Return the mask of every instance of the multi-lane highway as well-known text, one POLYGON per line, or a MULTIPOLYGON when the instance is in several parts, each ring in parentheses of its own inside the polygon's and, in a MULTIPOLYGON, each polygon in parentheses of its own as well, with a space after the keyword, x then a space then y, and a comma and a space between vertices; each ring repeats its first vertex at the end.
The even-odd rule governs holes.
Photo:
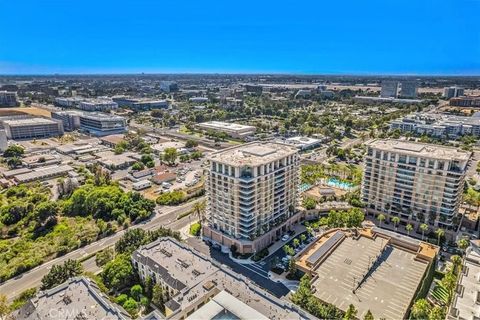
MULTIPOLYGON (((69 259, 73 259, 77 260, 86 257, 115 244, 126 231, 122 230, 106 238, 97 241, 69 253, 61 257, 54 259, 43 264, 12 279, 0 284, 0 293, 5 294, 10 301, 19 294, 27 289, 39 286, 41 282, 42 277, 47 274, 53 265, 62 264, 69 259)), ((203 201, 203 197, 176 207, 163 207, 157 212, 153 218, 140 224, 130 227, 133 228, 141 228, 145 230, 150 230, 155 229, 161 226, 167 227, 173 230, 180 230, 185 227, 190 223, 192 218, 187 216, 177 220, 178 215, 191 209, 196 201, 203 201)), ((91 266, 91 259, 86 267, 91 266)))

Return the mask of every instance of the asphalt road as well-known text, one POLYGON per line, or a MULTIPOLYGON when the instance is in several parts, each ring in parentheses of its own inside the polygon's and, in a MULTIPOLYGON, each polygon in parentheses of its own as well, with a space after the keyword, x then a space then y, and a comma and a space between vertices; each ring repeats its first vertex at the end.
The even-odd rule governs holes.
MULTIPOLYGON (((54 259, 43 264, 1 284, 0 285, 0 293, 6 295, 7 299, 11 300, 20 293, 30 288, 39 286, 44 275, 48 273, 52 266, 58 264, 63 264, 65 260, 72 259, 77 260, 114 245, 125 232, 125 229, 106 238, 97 241, 69 253, 61 257, 54 259)), ((132 228, 141 228, 145 230, 151 230, 163 226, 168 227, 174 230, 179 230, 190 224, 190 217, 187 216, 177 221, 178 214, 190 210, 195 202, 203 200, 203 197, 177 207, 166 207, 160 208, 161 213, 157 213, 154 217, 147 221, 131 227, 132 228)), ((87 271, 98 271, 94 265, 94 260, 89 259, 84 262, 87 271)))
POLYGON ((281 283, 275 282, 268 278, 268 272, 261 268, 257 264, 247 265, 239 264, 230 259, 228 255, 220 251, 206 245, 204 242, 197 238, 190 238, 186 240, 188 244, 197 250, 211 257, 220 263, 226 265, 235 272, 243 275, 250 280, 279 298, 287 295, 290 291, 286 286, 281 283))

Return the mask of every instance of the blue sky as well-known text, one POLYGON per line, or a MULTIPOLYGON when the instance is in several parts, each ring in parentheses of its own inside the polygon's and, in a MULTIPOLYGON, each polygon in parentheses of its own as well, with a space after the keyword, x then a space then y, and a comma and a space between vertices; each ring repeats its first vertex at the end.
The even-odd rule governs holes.
POLYGON ((236 1, 144 0, 0 0, 0 74, 79 73, 155 73, 186 72, 237 73, 376 74, 451 74, 480 75, 480 0, 396 0, 275 1, 249 0, 236 1))

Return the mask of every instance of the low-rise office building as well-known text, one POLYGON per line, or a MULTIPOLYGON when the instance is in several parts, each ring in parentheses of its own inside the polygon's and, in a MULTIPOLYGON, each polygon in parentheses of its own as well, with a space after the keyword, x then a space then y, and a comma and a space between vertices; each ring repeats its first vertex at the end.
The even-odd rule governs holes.
POLYGON ((168 109, 169 105, 167 100, 159 100, 143 99, 127 97, 119 96, 121 97, 113 97, 112 100, 117 103, 121 107, 127 107, 136 110, 162 109, 168 109))
POLYGON ((124 117, 109 114, 101 113, 82 113, 79 118, 80 118, 80 129, 85 132, 86 132, 95 136, 105 136, 107 135, 124 133, 126 130, 126 121, 124 117))
POLYGON ((207 131, 211 130, 217 132, 222 132, 234 138, 240 138, 242 139, 249 136, 254 135, 256 131, 256 127, 247 125, 243 125, 234 123, 230 123, 217 121, 210 121, 202 123, 196 125, 197 128, 207 131))
POLYGON ((367 143, 367 152, 364 160, 365 170, 362 185, 362 200, 367 205, 366 209, 369 214, 377 215, 381 213, 389 217, 398 216, 403 223, 412 222, 422 223, 427 222, 432 225, 446 229, 455 229, 458 222, 457 214, 462 197, 467 166, 471 153, 455 148, 396 140, 387 140, 377 139, 367 143))
POLYGON ((195 250, 171 238, 161 238, 153 242, 141 247, 132 254, 132 261, 143 282, 148 277, 156 284, 160 285, 162 289, 170 299, 165 302, 166 319, 217 319, 217 315, 225 316, 230 315, 229 319, 308 319, 313 317, 287 301, 278 299, 252 283, 239 274, 221 266, 215 261, 195 250), (250 307, 239 310, 245 304, 250 307), (215 302, 214 304, 209 304, 209 300, 215 302))
POLYGON ((89 99, 91 100, 86 100, 79 102, 78 107, 80 109, 86 111, 101 111, 103 112, 113 110, 118 108, 118 104, 117 103, 110 100, 104 99, 89 99))
POLYGON ((208 102, 209 99, 206 97, 192 97, 188 99, 190 100, 189 101, 193 103, 204 103, 208 102))
POLYGON ((44 138, 60 136, 64 133, 62 121, 36 117, 13 117, 0 120, 3 126, 8 139, 25 139, 44 138))
POLYGON ((312 149, 317 147, 321 145, 321 141, 322 140, 309 137, 301 136, 297 136, 295 137, 291 137, 280 141, 280 142, 297 147, 298 149, 303 150, 312 149))
POLYGON ((18 103, 17 101, 17 97, 16 92, 2 91, 0 91, 0 107, 16 107, 18 103))
POLYGON ((51 113, 51 115, 52 119, 56 119, 62 121, 64 130, 67 131, 72 131, 76 130, 80 128, 80 118, 81 112, 71 111, 56 111, 51 113))

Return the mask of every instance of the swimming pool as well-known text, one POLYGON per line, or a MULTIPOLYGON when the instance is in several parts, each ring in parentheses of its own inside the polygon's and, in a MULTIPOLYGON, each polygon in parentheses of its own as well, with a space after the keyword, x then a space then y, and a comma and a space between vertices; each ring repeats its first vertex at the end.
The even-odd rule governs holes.
POLYGON ((308 190, 312 187, 312 185, 308 183, 302 183, 299 187, 300 192, 304 192, 308 190))
POLYGON ((352 183, 346 182, 341 181, 335 178, 329 178, 327 181, 327 185, 329 186, 338 188, 346 190, 350 190, 354 188, 355 187, 352 183))

